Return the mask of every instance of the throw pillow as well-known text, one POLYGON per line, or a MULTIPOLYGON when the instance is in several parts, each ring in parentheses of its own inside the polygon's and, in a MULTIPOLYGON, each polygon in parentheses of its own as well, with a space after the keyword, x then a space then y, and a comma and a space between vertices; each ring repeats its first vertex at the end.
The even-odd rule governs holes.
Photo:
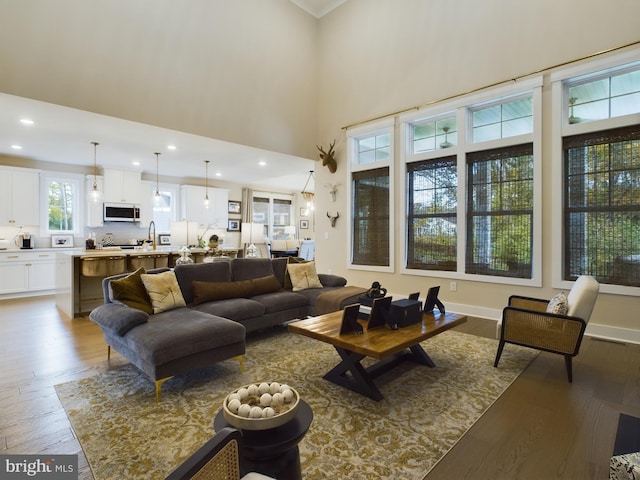
POLYGON ((294 292, 310 288, 322 288, 323 286, 320 281, 316 272, 315 265, 315 261, 305 263, 289 264, 287 267, 292 283, 292 289, 294 292))
POLYGON ((243 297, 250 297, 252 286, 251 280, 247 280, 223 282, 194 281, 192 282, 193 298, 193 304, 198 305, 202 303, 227 299, 243 297))
POLYGON ((186 305, 175 275, 174 271, 166 271, 166 272, 155 274, 142 274, 141 277, 152 304, 154 314, 169 310, 186 305))
POLYGON ((555 314, 566 315, 568 311, 568 301, 567 296, 564 292, 560 292, 550 299, 547 307, 546 312, 555 314))
POLYGON ((272 293, 279 291, 283 288, 275 275, 268 276, 257 278, 251 280, 251 289, 250 296, 272 293))
POLYGON ((153 314, 153 306, 141 277, 146 272, 142 266, 134 272, 127 276, 110 282, 111 289, 113 295, 113 299, 131 308, 137 309, 149 314, 153 314))
POLYGON ((291 264, 307 263, 307 260, 303 259, 299 257, 287 257, 288 259, 287 269, 285 270, 284 289, 292 289, 293 287, 291 280, 290 273, 289 275, 288 265, 291 264))

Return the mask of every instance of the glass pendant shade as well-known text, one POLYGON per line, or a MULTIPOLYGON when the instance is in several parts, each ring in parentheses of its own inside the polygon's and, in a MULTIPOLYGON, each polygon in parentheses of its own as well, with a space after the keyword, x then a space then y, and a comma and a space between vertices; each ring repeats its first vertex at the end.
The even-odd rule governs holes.
POLYGON ((88 193, 88 198, 89 202, 94 203, 98 203, 102 202, 103 197, 102 192, 98 189, 97 182, 97 161, 96 159, 98 142, 91 142, 94 146, 94 154, 93 177, 93 182, 92 189, 88 193))
POLYGON ((155 152, 156 158, 156 186, 154 196, 153 195, 153 200, 154 206, 159 207, 162 205, 162 198, 159 191, 159 183, 158 178, 159 172, 158 174, 159 168, 159 157, 160 153, 159 152, 155 152))
POLYGON ((205 192, 204 205, 208 210, 210 204, 208 194, 208 168, 209 160, 205 160, 205 192))

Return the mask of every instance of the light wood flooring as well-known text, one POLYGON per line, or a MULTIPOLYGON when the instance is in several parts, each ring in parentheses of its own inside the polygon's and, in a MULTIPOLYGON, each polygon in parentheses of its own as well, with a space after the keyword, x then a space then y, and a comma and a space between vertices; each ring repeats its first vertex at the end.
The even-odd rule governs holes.
MULTIPOLYGON (((429 474, 425 480, 454 479, 606 479, 617 426, 619 412, 640 417, 640 346, 599 341, 585 338, 580 355, 574 360, 574 383, 568 384, 562 357, 543 352, 429 474)), ((54 390, 53 385, 97 374, 126 361, 116 354, 107 363, 105 346, 100 329, 86 318, 68 320, 58 313, 53 296, 27 299, 0 301, 0 452, 28 454, 79 454, 80 480, 93 480, 85 458, 54 390)), ((456 330, 487 337, 494 337, 495 322, 478 319, 470 319, 456 330)), ((508 355, 508 345, 503 355, 508 355)))

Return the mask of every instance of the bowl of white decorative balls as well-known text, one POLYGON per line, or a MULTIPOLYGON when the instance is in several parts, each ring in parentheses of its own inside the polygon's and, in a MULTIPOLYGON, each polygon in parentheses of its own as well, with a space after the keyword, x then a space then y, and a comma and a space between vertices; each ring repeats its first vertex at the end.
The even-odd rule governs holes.
POLYGON ((294 417, 300 401, 298 392, 290 386, 276 382, 261 382, 241 387, 227 396, 223 402, 223 414, 226 421, 234 427, 247 430, 262 430, 274 428, 284 424, 294 417))

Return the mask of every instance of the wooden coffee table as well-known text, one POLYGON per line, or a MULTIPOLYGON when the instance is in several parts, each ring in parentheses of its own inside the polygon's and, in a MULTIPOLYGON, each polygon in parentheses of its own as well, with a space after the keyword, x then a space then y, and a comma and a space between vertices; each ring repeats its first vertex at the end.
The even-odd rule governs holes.
MULTIPOLYGON (((333 345, 342 361, 322 378, 378 401, 384 397, 374 383, 374 379, 404 360, 410 360, 434 368, 435 364, 419 343, 467 321, 466 316, 449 313, 443 314, 438 313, 424 314, 422 322, 395 330, 384 327, 366 330, 361 334, 350 333, 340 334, 343 310, 291 323, 288 327, 291 332, 307 336, 333 345), (371 357, 379 361, 366 368, 360 363, 364 357, 371 357)), ((366 325, 366 321, 360 321, 361 325, 366 325)))

